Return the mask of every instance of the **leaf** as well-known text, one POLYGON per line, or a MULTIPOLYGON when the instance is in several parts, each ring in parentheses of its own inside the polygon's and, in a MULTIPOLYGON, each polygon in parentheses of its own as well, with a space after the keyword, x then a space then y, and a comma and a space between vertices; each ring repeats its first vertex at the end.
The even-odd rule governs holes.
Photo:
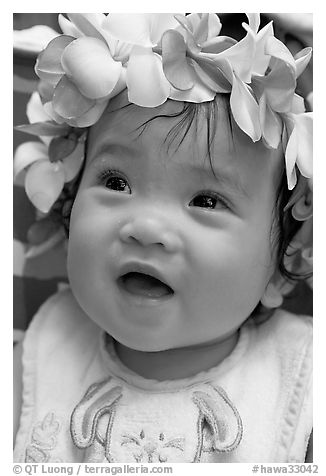
POLYGON ((36 122, 32 124, 27 124, 15 126, 15 130, 38 136, 57 136, 66 135, 69 131, 71 127, 66 124, 58 124, 54 122, 48 121, 43 122, 36 122))
POLYGON ((68 138, 62 137, 56 137, 50 142, 49 149, 49 158, 52 163, 56 162, 63 159, 71 154, 75 149, 78 143, 76 140, 68 138))
POLYGON ((71 154, 64 158, 63 162, 63 166, 65 174, 65 182, 68 182, 74 179, 80 170, 85 158, 85 147, 84 143, 78 142, 77 141, 77 145, 71 154))
POLYGON ((25 258, 28 259, 34 258, 48 251, 53 248, 58 244, 62 242, 65 238, 65 235, 63 229, 59 229, 54 233, 43 241, 41 243, 30 246, 25 254, 25 258))
POLYGON ((27 235, 27 240, 29 244, 35 246, 45 242, 56 232, 58 231, 58 223, 48 216, 47 217, 37 221, 32 224, 28 230, 27 235))

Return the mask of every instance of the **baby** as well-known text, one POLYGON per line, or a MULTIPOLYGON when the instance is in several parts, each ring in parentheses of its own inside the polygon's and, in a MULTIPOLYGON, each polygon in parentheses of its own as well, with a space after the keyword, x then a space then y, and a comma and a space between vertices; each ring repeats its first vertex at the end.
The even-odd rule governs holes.
MULTIPOLYGON (((311 216, 310 168, 298 152, 306 135, 299 133, 296 152, 289 120, 301 115, 310 127, 309 117, 296 105, 286 112, 281 90, 274 99, 269 91, 268 74, 274 83, 293 65, 298 70, 311 54, 306 51, 296 60, 284 60, 286 47, 274 38, 270 24, 258 33, 259 16, 248 15, 247 36, 240 42, 218 35, 219 20, 215 14, 181 16, 159 14, 132 16, 135 23, 141 18, 156 25, 151 46, 138 44, 128 51, 129 63, 122 59, 122 50, 132 43, 127 28, 129 15, 70 14, 70 21, 62 17, 60 23, 65 34, 55 39, 57 51, 61 49, 61 67, 51 49, 56 78, 46 96, 48 124, 58 128, 49 147, 49 158, 41 165, 56 176, 61 173, 73 199, 63 201, 60 186, 51 204, 50 193, 39 179, 34 191, 31 178, 26 175, 26 191, 39 209, 62 207, 68 234, 67 265, 70 288, 53 296, 41 307, 25 335, 22 354, 18 347, 17 369, 24 368, 16 380, 24 398, 17 400, 19 426, 15 447, 15 462, 163 462, 303 462, 312 428, 311 339, 311 317, 293 315, 279 308, 282 290, 298 272, 286 253, 290 243, 297 243, 303 221, 311 216), (118 78, 108 94, 104 80, 94 85, 99 76, 87 62, 88 47, 93 46, 98 65, 103 51, 109 44, 112 74, 118 78), (67 123, 77 146, 84 145, 85 158, 76 170, 74 181, 66 180, 70 153, 61 153, 67 143, 67 123), (241 58, 254 44, 256 53, 251 64, 251 81, 241 80, 241 58), (296 160, 289 165, 289 143, 296 160), (147 64, 151 81, 145 73, 147 64)), ((52 71, 47 48, 40 56, 36 70, 44 81, 52 71)), ((291 102, 299 102, 293 88, 291 102)))

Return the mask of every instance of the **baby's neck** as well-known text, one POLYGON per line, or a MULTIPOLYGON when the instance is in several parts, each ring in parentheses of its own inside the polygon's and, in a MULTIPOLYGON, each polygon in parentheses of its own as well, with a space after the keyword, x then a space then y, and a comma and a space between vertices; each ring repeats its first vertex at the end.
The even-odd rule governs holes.
POLYGON ((237 331, 222 340, 206 343, 194 346, 185 347, 156 352, 146 352, 134 350, 115 341, 115 346, 116 352, 122 363, 131 370, 144 377, 149 379, 164 380, 172 380, 190 377, 200 372, 208 369, 217 365, 229 355, 237 344, 239 332, 237 331))

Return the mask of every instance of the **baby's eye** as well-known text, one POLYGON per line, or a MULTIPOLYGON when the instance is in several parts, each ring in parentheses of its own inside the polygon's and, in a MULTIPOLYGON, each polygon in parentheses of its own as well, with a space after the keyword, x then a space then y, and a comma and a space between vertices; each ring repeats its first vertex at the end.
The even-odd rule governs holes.
POLYGON ((221 197, 218 194, 210 192, 211 193, 202 193, 197 195, 193 198, 189 204, 189 206, 200 207, 200 208, 211 209, 219 209, 228 208, 228 205, 226 201, 221 197))
POLYGON ((103 180, 105 187, 113 191, 131 194, 131 189, 127 181, 120 173, 113 171, 108 172, 104 178, 103 176, 103 180))

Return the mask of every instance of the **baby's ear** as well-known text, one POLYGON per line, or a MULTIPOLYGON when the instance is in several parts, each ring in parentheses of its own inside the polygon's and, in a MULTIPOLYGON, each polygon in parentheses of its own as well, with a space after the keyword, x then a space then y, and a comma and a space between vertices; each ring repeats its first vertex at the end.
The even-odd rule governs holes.
POLYGON ((286 294, 292 290, 295 285, 291 284, 287 289, 283 289, 286 283, 285 279, 281 277, 280 273, 276 269, 269 282, 267 284, 262 297, 261 298, 261 303, 264 307, 269 308, 276 308, 281 306, 283 302, 283 294, 286 294))
MULTIPOLYGON (((312 216, 304 220, 303 224, 290 243, 286 251, 284 258, 284 265, 287 271, 304 279, 305 278, 308 285, 312 288, 312 267, 313 263, 312 250, 312 237, 313 225, 312 216)), ((298 280, 290 280, 281 275, 280 270, 276 268, 265 289, 264 293, 261 299, 261 303, 267 308, 275 308, 281 306, 283 301, 283 297, 287 295, 296 287, 298 280)))

